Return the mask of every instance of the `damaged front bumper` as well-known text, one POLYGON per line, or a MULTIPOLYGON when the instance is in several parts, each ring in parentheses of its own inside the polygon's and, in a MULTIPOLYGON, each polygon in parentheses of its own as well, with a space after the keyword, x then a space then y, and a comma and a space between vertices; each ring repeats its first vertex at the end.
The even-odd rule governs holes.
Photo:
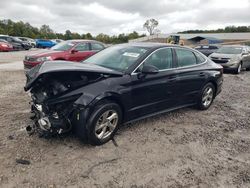
POLYGON ((40 104, 36 104, 32 102, 31 105, 31 117, 29 117, 33 120, 33 124, 26 127, 27 133, 31 134, 35 132, 39 133, 40 136, 51 136, 57 134, 62 134, 68 132, 72 129, 72 125, 69 117, 70 113, 73 109, 74 108, 70 109, 67 110, 69 114, 58 114, 56 111, 50 112, 46 109, 46 107, 40 104))

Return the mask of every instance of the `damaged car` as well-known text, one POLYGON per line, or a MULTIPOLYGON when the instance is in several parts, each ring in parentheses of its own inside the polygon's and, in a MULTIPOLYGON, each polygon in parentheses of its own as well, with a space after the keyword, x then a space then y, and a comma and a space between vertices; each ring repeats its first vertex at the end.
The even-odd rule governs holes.
POLYGON ((42 134, 62 134, 73 130, 80 138, 94 145, 100 145, 105 143, 112 139, 120 125, 132 122, 143 118, 189 106, 197 106, 200 110, 205 110, 209 108, 213 102, 214 98, 220 93, 223 80, 223 68, 209 59, 198 51, 186 47, 169 45, 154 43, 132 43, 113 46, 101 51, 85 60, 79 63, 64 61, 58 61, 54 63, 46 62, 38 65, 26 73, 27 81, 24 89, 31 92, 31 109, 34 125, 26 127, 28 131, 36 131, 42 134))

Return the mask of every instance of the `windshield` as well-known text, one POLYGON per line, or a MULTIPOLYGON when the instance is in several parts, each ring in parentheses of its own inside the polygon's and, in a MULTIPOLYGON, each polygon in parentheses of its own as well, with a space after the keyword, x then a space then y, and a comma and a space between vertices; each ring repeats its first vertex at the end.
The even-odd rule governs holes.
POLYGON ((69 41, 65 42, 62 42, 58 44, 51 48, 52 50, 59 51, 66 51, 71 49, 75 44, 71 42, 67 42, 69 41))
POLYGON ((13 40, 17 42, 21 42, 23 41, 18 38, 14 37, 13 36, 13 40))
POLYGON ((87 63, 91 63, 104 67, 123 72, 124 71, 126 70, 140 58, 148 49, 148 48, 143 47, 127 46, 121 45, 116 46, 110 47, 92 56, 84 61, 83 62, 87 63))
POLYGON ((228 54, 241 54, 242 52, 242 47, 229 47, 223 46, 225 47, 221 47, 221 48, 217 50, 217 53, 228 54))

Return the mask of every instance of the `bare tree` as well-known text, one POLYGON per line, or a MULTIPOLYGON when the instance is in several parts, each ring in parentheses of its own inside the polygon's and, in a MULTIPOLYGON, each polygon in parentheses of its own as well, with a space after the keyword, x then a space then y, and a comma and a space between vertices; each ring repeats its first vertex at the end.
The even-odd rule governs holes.
POLYGON ((144 28, 148 31, 150 35, 153 35, 155 32, 155 30, 159 23, 157 20, 153 19, 150 19, 148 20, 144 23, 143 28, 144 28))

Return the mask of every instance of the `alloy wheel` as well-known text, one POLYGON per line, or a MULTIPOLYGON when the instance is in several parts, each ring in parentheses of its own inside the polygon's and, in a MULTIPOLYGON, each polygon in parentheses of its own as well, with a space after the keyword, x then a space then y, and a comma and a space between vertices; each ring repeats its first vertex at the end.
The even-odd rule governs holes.
POLYGON ((240 63, 237 69, 237 70, 238 75, 241 71, 242 65, 240 63))
POLYGON ((110 136, 113 132, 117 126, 118 122, 118 113, 116 111, 112 110, 107 110, 100 116, 96 123, 95 128, 95 134, 97 138, 101 140, 106 138, 110 136))
POLYGON ((212 103, 213 99, 214 91, 213 93, 213 88, 211 87, 207 87, 204 91, 202 97, 202 105, 203 103, 204 107, 207 107, 212 103))

